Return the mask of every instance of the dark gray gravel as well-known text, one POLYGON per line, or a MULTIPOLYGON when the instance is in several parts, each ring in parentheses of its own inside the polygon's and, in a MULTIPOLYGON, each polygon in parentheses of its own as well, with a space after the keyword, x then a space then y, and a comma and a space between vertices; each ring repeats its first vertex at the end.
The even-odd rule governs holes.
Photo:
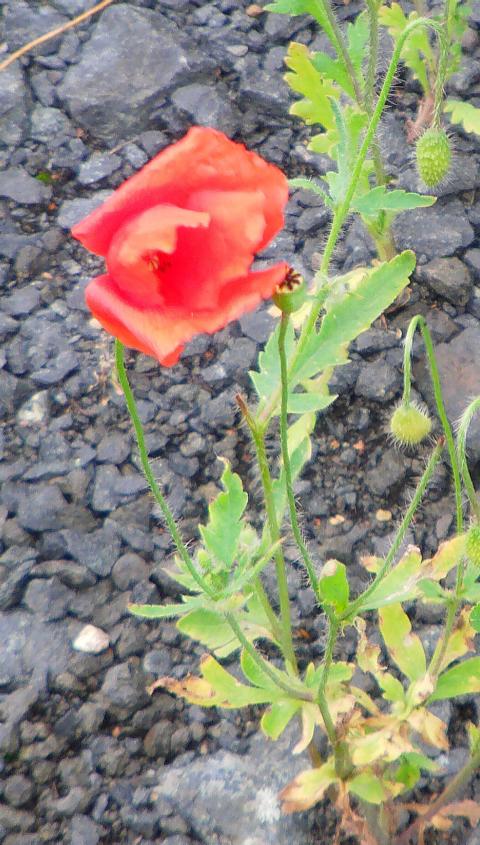
MULTIPOLYGON (((181 136, 192 123, 216 126, 284 168, 290 176, 323 174, 331 163, 306 149, 307 131, 286 113, 292 97, 282 81, 283 58, 289 39, 325 46, 306 18, 247 13, 248 0, 133 0, 118 3, 33 52, 3 72, 0 94, 0 638, 0 844, 5 845, 154 845, 265 845, 270 842, 305 845, 332 840, 335 820, 328 808, 280 820, 275 792, 306 762, 289 756, 286 741, 273 746, 257 736, 258 712, 203 712, 159 691, 149 698, 145 686, 167 672, 178 678, 195 671, 203 648, 183 639, 172 623, 147 624, 128 615, 128 601, 178 600, 178 587, 166 574, 173 548, 144 482, 123 400, 112 381, 113 343, 91 319, 82 294, 89 278, 102 271, 102 263, 67 236, 69 230, 160 149, 181 136), (72 643, 87 624, 107 634, 110 645, 96 655, 75 651, 72 643)), ((480 204, 472 192, 478 184, 479 140, 458 134, 454 178, 443 187, 438 205, 399 217, 395 230, 398 247, 416 249, 418 266, 409 303, 360 337, 352 348, 352 362, 333 373, 331 384, 341 398, 317 424, 311 464, 296 486, 307 535, 319 565, 332 555, 348 563, 354 589, 366 582, 359 555, 384 552, 411 488, 422 470, 424 456, 399 455, 387 445, 388 417, 401 391, 401 337, 413 313, 426 315, 436 343, 448 409, 455 420, 472 394, 479 393, 480 303, 480 204), (391 512, 391 520, 376 519, 378 508, 391 512)), ((166 371, 144 356, 129 353, 128 364, 156 473, 189 539, 217 489, 223 454, 243 476, 250 494, 252 520, 258 511, 258 481, 246 432, 239 428, 234 393, 249 390, 247 372, 272 329, 273 319, 264 307, 215 335, 194 338, 176 367, 166 371)), ((316 266, 330 216, 316 195, 295 191, 288 208, 286 228, 265 253, 269 261, 283 257, 310 274, 316 266)), ((10 50, 92 6, 90 0, 4 0, 1 38, 10 50)), ((415 104, 415 91, 410 90, 385 114, 379 134, 391 174, 402 187, 418 187, 402 125, 415 104)), ((454 529, 447 470, 440 468, 425 507, 407 538, 429 552, 454 529)), ((323 624, 293 560, 288 577, 295 620, 311 637, 299 650, 302 663, 324 653, 323 624)), ((371 258, 371 243, 354 220, 335 252, 335 269, 350 268, 371 258)), ((478 97, 479 18, 474 9, 466 63, 454 85, 478 97)), ((421 345, 417 345, 415 373, 419 392, 431 402, 421 345)), ((433 644, 438 616, 424 612, 418 619, 424 641, 433 644)), ((473 464, 480 462, 480 434, 476 425, 469 443, 473 464)), ((356 2, 338 8, 342 20, 358 11, 356 2)))

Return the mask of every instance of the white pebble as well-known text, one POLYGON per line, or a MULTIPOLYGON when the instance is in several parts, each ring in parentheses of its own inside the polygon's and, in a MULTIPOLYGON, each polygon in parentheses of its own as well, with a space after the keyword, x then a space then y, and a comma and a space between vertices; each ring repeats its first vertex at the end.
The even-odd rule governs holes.
POLYGON ((98 654, 105 650, 109 647, 109 636, 101 629, 90 624, 86 624, 79 633, 73 642, 73 648, 78 651, 91 654, 98 654))

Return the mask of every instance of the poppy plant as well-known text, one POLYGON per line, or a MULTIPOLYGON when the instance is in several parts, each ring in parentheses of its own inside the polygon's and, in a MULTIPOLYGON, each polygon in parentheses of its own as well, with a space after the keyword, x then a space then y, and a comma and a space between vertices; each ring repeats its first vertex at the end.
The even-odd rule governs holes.
POLYGON ((107 273, 93 279, 86 288, 86 300, 89 308, 105 329, 126 345, 156 358, 165 366, 175 365, 186 342, 199 333, 213 333, 270 297, 285 277, 288 266, 283 262, 260 271, 250 271, 255 254, 266 246, 283 226, 288 192, 287 180, 279 169, 218 131, 194 126, 181 140, 162 151, 140 171, 128 180, 97 209, 72 229, 72 233, 87 249, 106 258, 107 273))

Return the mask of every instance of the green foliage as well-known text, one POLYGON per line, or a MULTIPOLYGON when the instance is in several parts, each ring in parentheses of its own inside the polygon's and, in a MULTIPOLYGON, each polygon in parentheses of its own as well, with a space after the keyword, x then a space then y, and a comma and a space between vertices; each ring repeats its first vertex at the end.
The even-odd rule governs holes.
POLYGON ((368 217, 376 216, 379 211, 387 211, 395 214, 420 207, 427 207, 433 205, 436 201, 436 197, 418 194, 413 192, 409 192, 399 189, 388 191, 384 185, 381 185, 371 189, 361 196, 356 196, 352 202, 352 208, 363 216, 368 217))
POLYGON ((318 332, 313 332, 300 355, 298 355, 292 368, 292 382, 297 383, 313 376, 327 368, 345 363, 347 359, 346 346, 355 338, 369 327, 395 299, 407 284, 415 265, 415 257, 411 251, 405 251, 388 262, 385 262, 375 269, 367 270, 363 278, 358 282, 353 290, 349 290, 327 310, 318 332))
MULTIPOLYGON (((435 60, 428 33, 425 28, 418 28, 410 36, 403 47, 401 57, 416 79, 418 79, 423 89, 426 93, 432 90, 435 70, 435 60)), ((416 11, 411 11, 407 17, 398 3, 394 2, 389 6, 382 6, 379 10, 379 23, 386 27, 393 40, 396 43, 405 30, 409 23, 417 19, 418 15, 416 11)))
POLYGON ((320 575, 319 582, 319 589, 323 603, 332 607, 339 616, 347 608, 349 597, 349 586, 347 578, 345 565, 335 560, 329 560, 324 566, 320 575))
POLYGON ((426 674, 426 659, 422 644, 418 636, 412 633, 410 620, 402 608, 401 603, 387 605, 379 610, 379 621, 380 631, 386 646, 392 659, 411 682, 418 680, 426 674))
POLYGON ((477 633, 480 633, 480 604, 477 604, 472 610, 470 616, 470 622, 472 626, 477 633))
POLYGON ((451 99, 447 99, 444 105, 444 111, 449 114, 449 119, 452 124, 460 124, 463 128, 465 132, 480 135, 480 109, 469 102, 451 99))
POLYGON ((448 670, 439 677, 436 688, 430 697, 430 701, 446 699, 467 694, 475 694, 480 692, 480 657, 473 657, 459 664, 448 670))
POLYGON ((244 491, 240 477, 232 471, 225 460, 225 467, 221 480, 226 492, 219 494, 209 508, 209 523, 205 526, 200 526, 200 532, 212 564, 223 569, 230 570, 237 554, 242 526, 242 517, 248 501, 248 496, 244 491))

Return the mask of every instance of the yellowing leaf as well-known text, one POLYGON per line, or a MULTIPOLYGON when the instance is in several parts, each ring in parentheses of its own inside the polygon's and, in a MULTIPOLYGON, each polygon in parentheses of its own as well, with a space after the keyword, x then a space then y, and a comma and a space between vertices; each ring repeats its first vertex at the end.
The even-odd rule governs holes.
POLYGON ((337 781, 333 759, 329 759, 326 763, 317 768, 307 770, 301 773, 279 794, 282 801, 282 808, 285 813, 297 812, 309 809, 321 800, 329 786, 337 781))
POLYGON ((426 661, 424 649, 418 636, 412 633, 410 620, 399 603, 379 609, 380 630, 386 646, 393 660, 410 681, 415 681, 424 676, 426 672, 426 661))
POLYGON ((418 708, 409 715, 409 723, 420 735, 425 742, 434 747, 442 748, 444 750, 448 750, 449 746, 446 734, 446 724, 438 717, 424 708, 418 708))
POLYGON ((429 560, 424 561, 422 568, 422 577, 429 578, 438 581, 446 577, 451 570, 460 563, 463 553, 464 555, 466 534, 457 535, 451 539, 444 542, 440 545, 436 554, 429 560))

